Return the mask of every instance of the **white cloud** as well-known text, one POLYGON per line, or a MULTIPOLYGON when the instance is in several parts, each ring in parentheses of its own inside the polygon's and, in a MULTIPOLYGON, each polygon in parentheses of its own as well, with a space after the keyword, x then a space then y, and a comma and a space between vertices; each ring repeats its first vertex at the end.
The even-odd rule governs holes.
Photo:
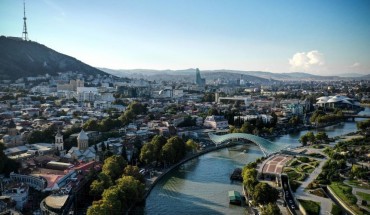
POLYGON ((316 50, 312 50, 314 51, 306 52, 308 53, 304 52, 295 53, 291 59, 289 59, 289 64, 291 65, 291 69, 294 70, 302 70, 306 71, 317 70, 322 66, 325 64, 324 55, 318 51, 316 50))
POLYGON ((362 65, 358 62, 353 63, 350 67, 352 68, 356 68, 361 66, 362 65))

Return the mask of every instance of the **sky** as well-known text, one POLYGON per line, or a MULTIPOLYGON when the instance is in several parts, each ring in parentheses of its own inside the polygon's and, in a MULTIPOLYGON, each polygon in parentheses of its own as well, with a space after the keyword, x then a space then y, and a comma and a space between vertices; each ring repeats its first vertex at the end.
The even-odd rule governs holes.
MULTIPOLYGON (((322 75, 350 73, 370 74, 370 1, 365 0, 209 0, 69 0, 27 0, 26 5, 27 26, 29 39, 45 45, 57 51, 74 57, 92 66, 116 69, 179 69, 198 68, 202 70, 225 69, 253 71, 288 72, 305 72, 322 75)), ((23 0, 0 0, 0 35, 11 36, 22 36, 23 22, 23 0)))

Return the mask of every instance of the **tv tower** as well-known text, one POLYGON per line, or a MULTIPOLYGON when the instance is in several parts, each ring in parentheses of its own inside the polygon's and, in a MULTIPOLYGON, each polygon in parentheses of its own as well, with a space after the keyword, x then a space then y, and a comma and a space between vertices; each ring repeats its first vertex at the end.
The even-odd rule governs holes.
POLYGON ((27 24, 26 23, 27 18, 26 17, 25 2, 24 0, 24 16, 23 18, 24 22, 23 26, 22 39, 26 41, 28 40, 27 24))

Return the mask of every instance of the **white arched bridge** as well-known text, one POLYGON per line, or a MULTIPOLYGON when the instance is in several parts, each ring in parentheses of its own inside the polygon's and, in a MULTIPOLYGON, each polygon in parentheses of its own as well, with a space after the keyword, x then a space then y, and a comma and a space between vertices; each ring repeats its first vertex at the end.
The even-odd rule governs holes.
POLYGON ((256 144, 261 150, 264 154, 265 156, 269 156, 269 155, 280 151, 288 147, 289 145, 287 144, 283 145, 275 143, 261 137, 250 134, 244 133, 233 133, 222 135, 217 135, 210 133, 209 136, 210 140, 216 144, 216 146, 230 140, 241 139, 247 140, 252 142, 256 144))

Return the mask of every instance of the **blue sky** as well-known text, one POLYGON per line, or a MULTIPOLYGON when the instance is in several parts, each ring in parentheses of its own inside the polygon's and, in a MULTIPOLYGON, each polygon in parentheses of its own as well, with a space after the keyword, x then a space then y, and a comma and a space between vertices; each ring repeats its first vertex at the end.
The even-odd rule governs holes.
MULTIPOLYGON (((104 1, 100 0, 28 0, 26 3, 29 38, 65 54, 72 56, 93 66, 117 69, 184 69, 198 67, 202 70, 211 69, 229 69, 286 72, 300 71, 316 74, 328 74, 352 72, 368 74, 370 70, 370 1, 364 0, 268 0, 264 1, 256 0, 133 0, 129 1, 119 0, 104 1)), ((0 0, 0 34, 8 36, 21 36, 23 21, 23 0, 0 0)))

